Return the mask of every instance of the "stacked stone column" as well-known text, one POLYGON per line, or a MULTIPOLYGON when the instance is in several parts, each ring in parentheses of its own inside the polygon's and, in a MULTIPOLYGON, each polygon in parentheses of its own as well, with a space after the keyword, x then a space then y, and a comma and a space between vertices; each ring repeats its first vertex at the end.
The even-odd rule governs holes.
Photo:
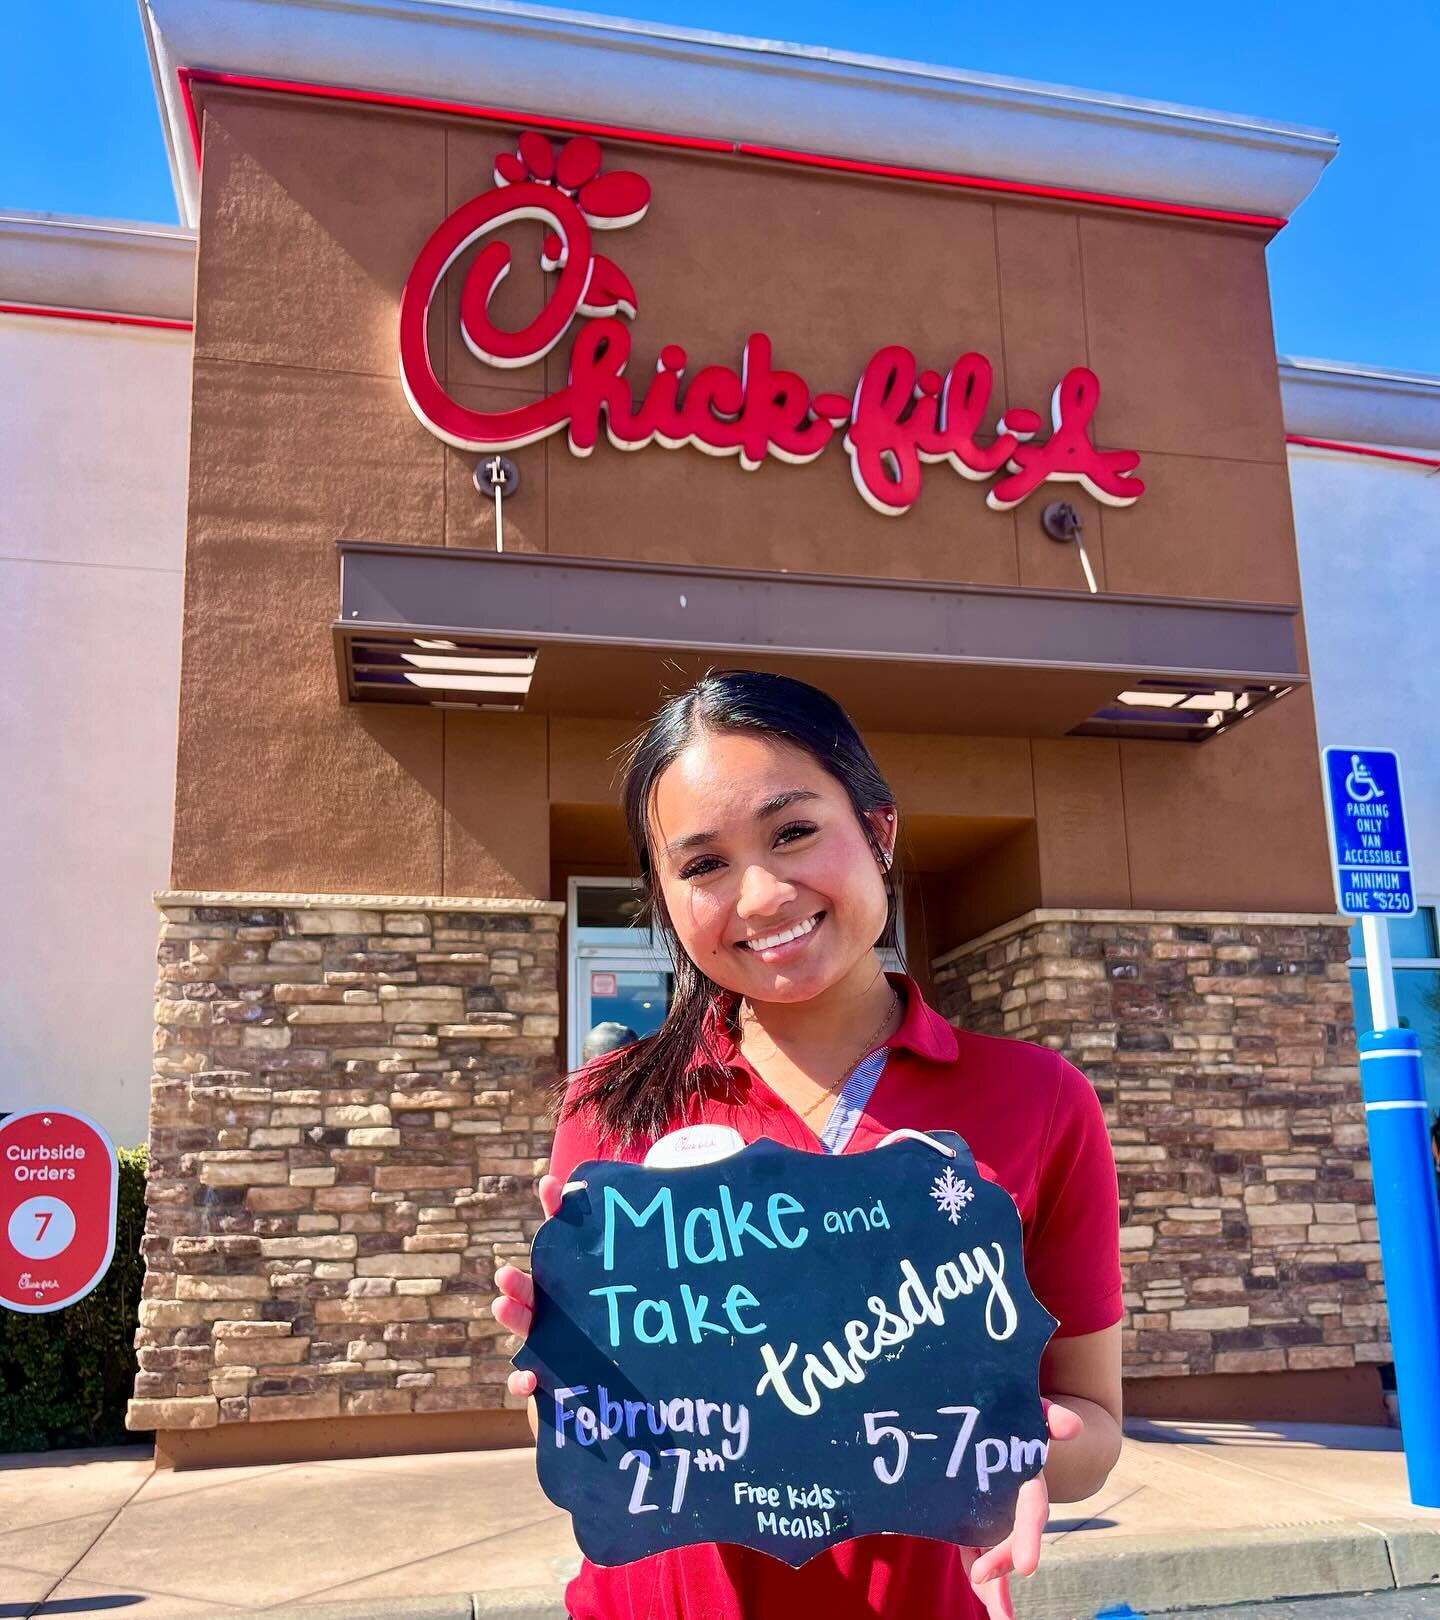
POLYGON ((1357 1066, 1345 920, 1307 915, 1034 911, 940 958, 935 974, 939 1007, 960 1026, 1057 1047, 1089 1076, 1105 1107, 1119 1175, 1128 1314, 1124 1334, 1127 1377, 1342 1369, 1390 1359, 1378 1242, 1357 1066))
POLYGON ((550 1149, 551 1085, 557 1074, 559 902, 167 893, 162 896, 143 1296, 137 1342, 140 1368, 127 1422, 132 1429, 178 1430, 275 1420, 442 1412, 511 1405, 503 1390, 511 1346, 490 1315, 495 1268, 526 1253, 540 1215, 532 1187, 550 1149))

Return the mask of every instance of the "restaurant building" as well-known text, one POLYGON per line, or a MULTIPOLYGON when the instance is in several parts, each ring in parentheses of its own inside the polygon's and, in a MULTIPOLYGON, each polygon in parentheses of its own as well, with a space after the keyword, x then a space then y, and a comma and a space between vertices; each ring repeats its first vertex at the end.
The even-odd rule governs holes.
POLYGON ((174 1464, 502 1443, 525 1432, 503 1391, 509 1348, 488 1312, 495 1266, 526 1252, 550 1131, 549 1084, 600 1018, 651 1027, 663 1013, 669 963, 636 931, 617 793, 616 754, 665 692, 724 664, 791 672, 834 693, 867 737, 900 803, 905 965, 955 1023, 1057 1045, 1090 1075, 1110 1117, 1125 1216, 1127 1402, 1135 1413, 1375 1418, 1388 1345, 1355 1062, 1347 926, 1332 910, 1283 408, 1263 255, 1335 149, 1329 135, 1111 97, 546 11, 152 1, 145 18, 182 206, 196 234, 173 831, 159 926, 146 1287, 132 1423, 174 1464))

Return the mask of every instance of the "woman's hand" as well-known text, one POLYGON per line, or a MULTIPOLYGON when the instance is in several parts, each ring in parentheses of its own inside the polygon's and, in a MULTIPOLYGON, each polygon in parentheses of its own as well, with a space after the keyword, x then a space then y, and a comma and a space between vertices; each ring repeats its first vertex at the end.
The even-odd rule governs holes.
MULTIPOLYGON (((533 1279, 529 1273, 515 1266, 506 1264, 495 1273, 495 1285, 499 1292, 491 1307, 492 1313, 502 1326, 522 1339, 527 1337, 533 1320, 534 1300, 533 1279)), ((542 1209, 548 1219, 560 1209, 563 1185, 559 1178, 548 1174, 540 1179, 537 1190, 542 1209)), ((508 1374, 507 1389, 512 1396, 523 1398, 534 1395, 538 1380, 533 1372, 513 1370, 508 1374)))
MULTIPOLYGON (((1025 1578, 1033 1573, 1039 1562, 1042 1535, 1048 1518, 1049 1498, 1043 1471, 1020 1487, 1012 1533, 990 1550, 962 1548, 962 1560, 973 1587, 992 1620, 1015 1620, 1009 1593, 1008 1576, 1012 1573, 1025 1578)), ((1084 1421, 1074 1410, 1041 1398, 1051 1441, 1066 1441, 1078 1438, 1084 1427, 1084 1421)))

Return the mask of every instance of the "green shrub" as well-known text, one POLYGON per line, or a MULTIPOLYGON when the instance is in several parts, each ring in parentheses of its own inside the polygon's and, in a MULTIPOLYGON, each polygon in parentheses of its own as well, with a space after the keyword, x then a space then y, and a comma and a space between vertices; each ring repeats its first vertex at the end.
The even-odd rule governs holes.
POLYGON ((144 1229, 146 1149, 120 1149, 116 1242, 111 1265, 99 1284, 84 1298, 58 1311, 41 1314, 18 1313, 0 1307, 0 1453, 125 1443, 140 1439, 124 1429, 124 1416, 136 1372, 135 1336, 143 1275, 140 1245, 144 1229))

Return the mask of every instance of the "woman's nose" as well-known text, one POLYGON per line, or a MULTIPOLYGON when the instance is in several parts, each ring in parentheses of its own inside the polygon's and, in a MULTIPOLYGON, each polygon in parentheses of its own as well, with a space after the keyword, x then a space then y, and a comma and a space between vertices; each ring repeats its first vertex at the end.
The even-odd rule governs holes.
POLYGON ((737 903, 737 913, 744 918, 765 918, 780 912, 793 896, 794 887, 781 881, 763 865, 752 863, 742 872, 737 903))

